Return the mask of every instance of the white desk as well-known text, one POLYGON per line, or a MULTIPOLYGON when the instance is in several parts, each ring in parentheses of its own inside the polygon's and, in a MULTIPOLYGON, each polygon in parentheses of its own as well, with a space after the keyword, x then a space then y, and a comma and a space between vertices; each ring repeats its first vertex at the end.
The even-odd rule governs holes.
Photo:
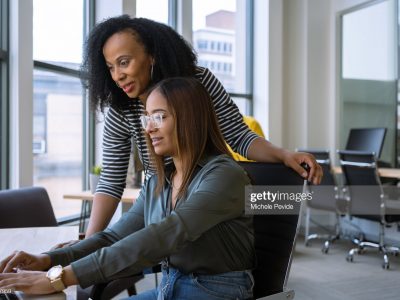
MULTIPOLYGON (((41 253, 47 251, 52 247, 58 243, 68 241, 73 239, 77 239, 79 234, 77 226, 61 226, 59 227, 44 227, 22 228, 0 229, 0 260, 11 254, 14 250, 23 250, 23 251, 35 254, 41 253)), ((46 295, 38 296, 23 295, 23 299, 61 299, 76 300, 76 286, 72 286, 65 290, 65 294, 61 293, 45 296, 46 295)))
MULTIPOLYGON (((94 196, 88 189, 87 191, 83 191, 72 193, 65 194, 64 193, 63 198, 67 200, 76 200, 93 201, 94 196)), ((126 188, 121 198, 121 201, 125 203, 129 203, 133 204, 134 202, 138 197, 141 190, 140 188, 136 188, 130 189, 132 188, 126 188)))

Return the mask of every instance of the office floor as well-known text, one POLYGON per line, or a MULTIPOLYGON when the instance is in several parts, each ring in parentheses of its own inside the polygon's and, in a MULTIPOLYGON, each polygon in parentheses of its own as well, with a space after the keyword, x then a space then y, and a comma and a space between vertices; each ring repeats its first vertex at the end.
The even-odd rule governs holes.
MULTIPOLYGON (((345 259, 347 251, 353 245, 348 241, 338 241, 332 246, 328 255, 323 254, 320 250, 322 243, 318 241, 314 241, 310 247, 305 247, 303 241, 303 237, 300 237, 297 243, 292 266, 289 278, 288 287, 294 289, 296 294, 295 300, 374 300, 379 299, 392 300, 399 299, 400 291, 400 256, 390 256, 390 270, 385 270, 381 269, 382 257, 373 250, 368 250, 362 255, 356 255, 353 263, 348 263, 345 259)), ((154 275, 150 275, 137 284, 138 292, 154 287, 154 275)), ((114 299, 122 299, 122 294, 114 299)))
POLYGON ((349 241, 338 241, 332 246, 328 255, 323 254, 320 250, 323 243, 316 241, 309 247, 304 247, 303 238, 300 237, 296 247, 292 268, 290 273, 288 287, 293 288, 296 294, 295 300, 318 300, 322 299, 327 300, 372 300, 381 299, 390 300, 399 299, 400 291, 400 256, 395 257, 391 255, 389 258, 390 262, 390 270, 383 270, 381 266, 382 258, 375 250, 368 249, 364 254, 354 256, 354 263, 347 262, 345 258, 348 250, 353 246, 349 241))

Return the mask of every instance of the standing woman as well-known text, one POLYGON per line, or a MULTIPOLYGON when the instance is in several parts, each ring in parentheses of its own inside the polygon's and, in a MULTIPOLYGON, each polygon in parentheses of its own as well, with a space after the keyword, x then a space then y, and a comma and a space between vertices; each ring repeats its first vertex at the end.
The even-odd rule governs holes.
MULTIPOLYGON (((306 178, 308 173, 299 165, 305 161, 311 168, 308 179, 318 184, 322 176, 322 170, 312 155, 304 153, 295 153, 276 147, 264 139, 251 132, 243 122, 240 112, 221 84, 208 69, 196 65, 197 60, 196 55, 190 45, 170 27, 144 18, 134 18, 124 15, 106 20, 95 27, 92 31, 87 42, 85 57, 82 70, 87 76, 87 85, 93 108, 103 111, 107 106, 108 109, 104 127, 102 173, 95 195, 90 219, 86 235, 89 236, 106 228, 115 211, 126 184, 126 178, 130 154, 132 137, 139 151, 139 155, 148 177, 155 169, 150 163, 148 150, 140 123, 140 117, 143 113, 149 88, 163 79, 178 76, 194 77, 206 88, 211 97, 223 137, 233 150, 248 158, 256 161, 283 162, 306 178)), ((198 105, 193 99, 186 99, 185 105, 198 105)), ((167 157, 167 164, 172 162, 167 157)))
POLYGON ((175 300, 252 299, 253 278, 251 272, 255 265, 253 217, 244 213, 245 186, 251 182, 244 170, 229 156, 227 148, 218 126, 209 95, 203 86, 194 78, 171 78, 160 82, 150 94, 146 104, 146 113, 140 117, 145 133, 151 160, 157 172, 149 177, 142 189, 139 197, 128 212, 113 226, 74 245, 38 255, 33 255, 19 251, 15 252, 0 262, 0 289, 22 290, 27 293, 46 294, 77 284, 84 288, 94 284, 133 275, 162 261, 163 276, 159 287, 131 298, 137 300, 158 299, 175 300), (14 267, 42 272, 26 272, 10 273, 14 267), (53 281, 46 277, 45 270, 53 266, 49 274, 54 274, 53 281), (172 162, 165 166, 164 157, 172 157, 172 162), (186 101, 196 101, 196 105, 186 105, 186 101))

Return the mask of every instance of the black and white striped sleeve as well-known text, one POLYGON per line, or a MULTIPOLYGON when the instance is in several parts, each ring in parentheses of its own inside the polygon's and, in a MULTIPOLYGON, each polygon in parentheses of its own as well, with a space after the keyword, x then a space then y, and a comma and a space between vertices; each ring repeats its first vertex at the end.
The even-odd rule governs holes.
POLYGON ((237 106, 233 101, 224 88, 221 83, 207 68, 197 67, 196 78, 200 80, 205 88, 208 90, 214 104, 214 108, 217 116, 220 128, 225 140, 234 151, 246 157, 250 144, 259 136, 250 130, 247 125, 243 122, 243 118, 237 106))
POLYGON ((131 150, 131 134, 128 120, 120 113, 115 109, 111 107, 108 112, 105 121, 103 137, 103 148, 102 171, 98 186, 97 185, 96 193, 103 193, 119 199, 121 198, 124 189, 126 185, 126 180, 127 172, 131 150))

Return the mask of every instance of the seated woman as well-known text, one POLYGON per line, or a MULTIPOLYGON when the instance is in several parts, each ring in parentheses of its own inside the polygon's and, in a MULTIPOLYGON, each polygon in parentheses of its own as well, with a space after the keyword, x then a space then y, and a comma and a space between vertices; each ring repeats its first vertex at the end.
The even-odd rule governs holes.
POLYGON ((163 277, 159 288, 132 297, 132 299, 236 299, 247 299, 252 297, 253 280, 250 271, 256 265, 253 243, 252 216, 244 216, 244 205, 245 187, 250 181, 243 169, 230 157, 223 138, 220 132, 210 97, 204 87, 196 79, 184 78, 171 78, 158 83, 147 98, 146 113, 141 119, 154 165, 158 171, 146 183, 132 208, 112 227, 70 247, 59 249, 39 255, 17 252, 0 262, 0 280, 0 288, 21 290, 27 293, 44 294, 63 289, 67 286, 78 284, 84 288, 94 284, 132 275, 162 261, 163 277), (22 271, 10 274, 15 268, 43 271, 53 266, 48 273, 22 271), (163 159, 166 155, 173 158, 173 165, 165 170, 163 159))

